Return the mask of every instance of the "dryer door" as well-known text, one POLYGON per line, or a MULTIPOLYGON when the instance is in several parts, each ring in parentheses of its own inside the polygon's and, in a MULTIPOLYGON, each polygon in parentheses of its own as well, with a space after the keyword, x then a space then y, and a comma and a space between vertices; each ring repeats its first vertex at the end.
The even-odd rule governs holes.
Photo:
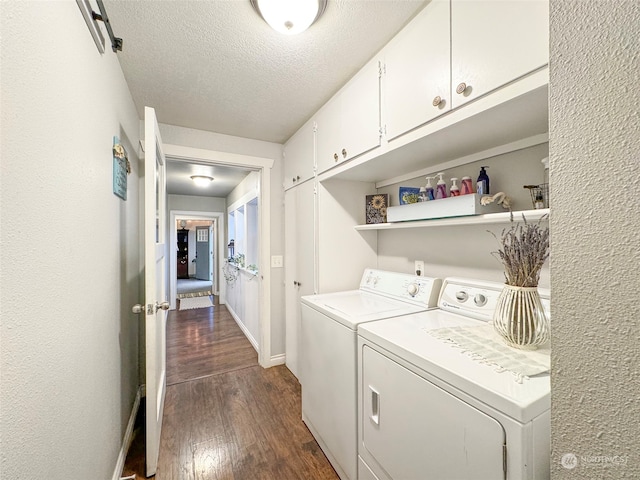
POLYGON ((378 478, 407 479, 505 479, 503 461, 504 429, 499 422, 376 351, 365 345, 362 352, 363 391, 361 409, 363 438, 360 447, 366 449, 363 456, 378 478))

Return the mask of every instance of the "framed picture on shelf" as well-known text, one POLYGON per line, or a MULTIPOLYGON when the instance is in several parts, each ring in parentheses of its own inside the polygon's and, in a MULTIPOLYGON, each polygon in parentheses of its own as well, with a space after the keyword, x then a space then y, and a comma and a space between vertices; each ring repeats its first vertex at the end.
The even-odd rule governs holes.
POLYGON ((370 224, 387 223, 387 208, 389 204, 389 194, 374 194, 366 196, 366 204, 365 208, 366 224, 370 224))

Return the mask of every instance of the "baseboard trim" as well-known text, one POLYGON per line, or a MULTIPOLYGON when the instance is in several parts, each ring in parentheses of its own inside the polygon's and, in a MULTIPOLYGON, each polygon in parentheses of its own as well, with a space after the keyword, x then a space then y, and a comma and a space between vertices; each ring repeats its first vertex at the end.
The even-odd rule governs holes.
POLYGON ((286 363, 286 355, 284 354, 278 354, 280 355, 275 355, 270 357, 269 364, 268 366, 271 367, 279 365, 282 365, 286 363))
POLYGON ((132 442, 135 421, 142 397, 143 386, 140 386, 137 391, 136 395, 130 416, 124 435, 122 444, 114 471, 112 480, 120 480, 124 466, 127 454, 132 442))
POLYGON ((244 324, 239 317, 231 307, 229 304, 225 304, 227 309, 234 319, 237 324, 258 354, 260 356, 260 351, 258 342, 256 340, 252 335, 248 329, 244 324))

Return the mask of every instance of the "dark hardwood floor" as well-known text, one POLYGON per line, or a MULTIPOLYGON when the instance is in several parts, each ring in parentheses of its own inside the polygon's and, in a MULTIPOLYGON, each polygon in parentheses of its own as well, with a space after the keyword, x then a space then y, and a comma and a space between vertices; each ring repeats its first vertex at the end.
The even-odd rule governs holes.
MULTIPOLYGON (((167 388, 159 460, 156 480, 339 480, 337 475, 301 419, 300 385, 285 365, 264 369, 257 364, 257 354, 224 306, 216 305, 212 308, 170 312, 167 328, 167 388)), ((144 479, 144 405, 141 405, 136 424, 133 443, 127 456, 123 476, 136 475, 136 479, 144 479)))

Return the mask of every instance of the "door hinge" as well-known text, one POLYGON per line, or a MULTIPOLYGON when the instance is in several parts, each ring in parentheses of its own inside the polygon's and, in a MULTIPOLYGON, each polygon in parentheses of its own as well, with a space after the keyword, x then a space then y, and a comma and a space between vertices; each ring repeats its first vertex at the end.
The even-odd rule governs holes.
POLYGON ((506 443, 504 444, 503 445, 503 468, 504 476, 505 480, 506 480, 507 476, 507 447, 506 443))
POLYGON ((318 125, 317 127, 317 122, 314 121, 313 124, 313 132, 316 133, 317 133, 318 125))

